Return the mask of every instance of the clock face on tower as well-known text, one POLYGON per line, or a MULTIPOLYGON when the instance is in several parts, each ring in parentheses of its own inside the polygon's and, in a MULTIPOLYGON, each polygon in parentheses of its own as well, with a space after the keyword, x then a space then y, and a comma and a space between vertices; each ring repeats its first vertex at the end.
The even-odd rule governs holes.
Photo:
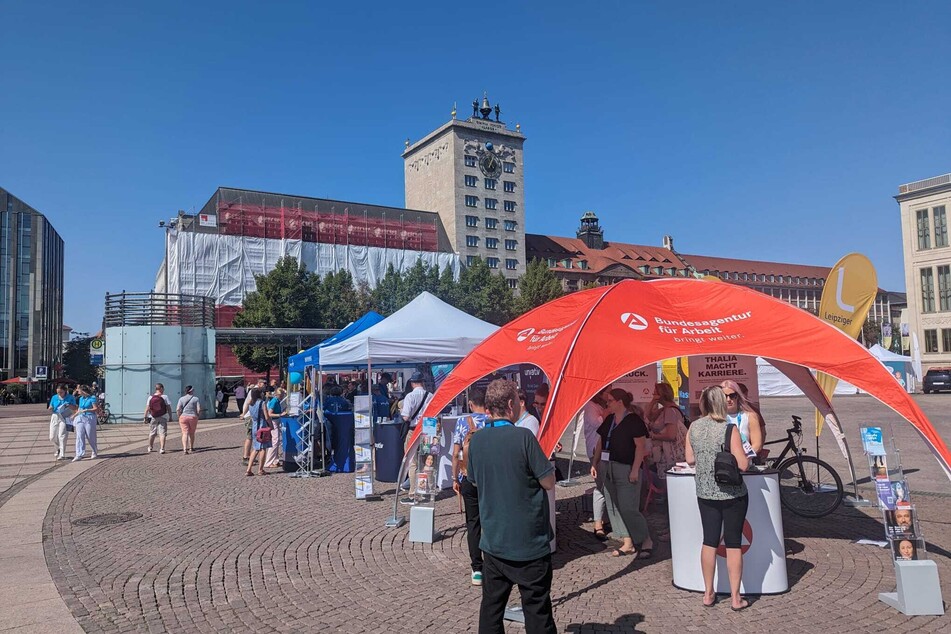
POLYGON ((479 164, 482 172, 489 178, 498 178, 502 172, 502 162, 492 151, 488 151, 481 157, 479 164))

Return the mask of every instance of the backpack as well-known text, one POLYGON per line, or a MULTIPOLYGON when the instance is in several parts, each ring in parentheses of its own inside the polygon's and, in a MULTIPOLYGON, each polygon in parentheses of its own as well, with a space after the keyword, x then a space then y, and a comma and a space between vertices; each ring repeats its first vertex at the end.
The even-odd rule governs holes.
POLYGON ((722 485, 737 486, 743 483, 742 475, 737 462, 730 450, 731 433, 734 426, 733 424, 726 424, 724 443, 720 451, 716 454, 714 462, 714 479, 717 483, 722 485))
POLYGON ((167 405, 163 397, 159 395, 154 395, 150 398, 148 407, 150 416, 153 418, 157 418, 164 417, 168 411, 167 405))

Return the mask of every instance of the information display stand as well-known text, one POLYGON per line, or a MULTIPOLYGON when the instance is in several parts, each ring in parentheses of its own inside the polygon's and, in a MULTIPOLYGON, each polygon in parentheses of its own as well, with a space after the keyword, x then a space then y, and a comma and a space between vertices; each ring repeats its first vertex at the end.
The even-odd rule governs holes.
POLYGON ((440 419, 427 417, 422 419, 422 431, 417 451, 417 466, 414 496, 415 504, 410 513, 410 523, 409 540, 413 542, 432 543, 438 536, 434 526, 435 506, 435 495, 439 491, 438 474, 439 457, 443 452, 440 419))
POLYGON ((907 615, 943 615, 944 611, 936 563, 928 559, 923 536, 918 518, 902 468, 900 453, 894 440, 894 436, 890 434, 887 448, 882 427, 862 427, 861 431, 863 447, 868 461, 871 477, 875 485, 878 502, 883 514, 886 536, 894 563, 896 576, 896 592, 878 594, 881 601, 907 615))
MULTIPOLYGON (((789 586, 786 566, 784 536, 778 475, 776 471, 746 472, 743 477, 749 493, 749 507, 743 529, 742 551, 744 568, 740 592, 752 594, 776 594, 786 592, 789 586)), ((692 468, 667 471, 668 503, 670 522, 670 539, 674 586, 684 590, 703 591, 704 587, 700 559, 703 537, 696 492, 695 477, 692 468)), ((729 593, 730 589, 725 557, 726 551, 722 543, 718 551, 714 585, 717 593, 729 593)))

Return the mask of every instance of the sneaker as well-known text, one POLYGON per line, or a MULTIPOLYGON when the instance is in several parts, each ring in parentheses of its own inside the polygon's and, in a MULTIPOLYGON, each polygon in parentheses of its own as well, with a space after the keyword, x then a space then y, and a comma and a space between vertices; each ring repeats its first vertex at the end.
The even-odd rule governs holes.
POLYGON ((151 453, 153 450, 154 449, 150 446, 148 447, 147 448, 147 453, 151 453))
POLYGON ((482 572, 478 571, 473 571, 471 574, 471 585, 476 586, 483 586, 483 576, 482 572))
POLYGON ((416 504, 416 502, 415 498, 411 496, 407 496, 400 499, 400 504, 410 506, 412 506, 416 504))
POLYGON ((60 459, 61 455, 59 451, 56 451, 54 454, 54 461, 60 459))
POLYGON ((160 452, 160 454, 164 454, 166 453, 165 449, 161 449, 160 452))
POLYGON ((99 457, 97 453, 92 453, 91 456, 92 459, 98 459, 99 457))
POLYGON ((81 456, 77 456, 71 461, 73 462, 77 462, 82 460, 82 458, 81 456))

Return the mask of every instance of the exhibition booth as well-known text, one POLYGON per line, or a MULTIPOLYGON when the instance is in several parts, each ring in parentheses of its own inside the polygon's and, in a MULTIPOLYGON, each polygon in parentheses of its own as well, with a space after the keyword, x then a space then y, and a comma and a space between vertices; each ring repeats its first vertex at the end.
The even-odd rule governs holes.
MULTIPOLYGON (((951 453, 921 410, 888 368, 860 344, 825 321, 784 302, 743 287, 691 279, 666 279, 647 282, 630 281, 569 294, 524 314, 492 334, 459 363, 435 394, 422 416, 435 417, 450 402, 481 378, 515 364, 531 363, 551 378, 551 394, 540 416, 539 441, 544 452, 550 453, 582 407, 606 386, 639 369, 676 357, 743 355, 763 358, 810 399, 824 418, 844 455, 850 457, 846 435, 811 370, 818 370, 855 386, 897 412, 915 428, 951 479, 951 453)), ((763 525, 755 548, 763 553, 744 578, 747 592, 783 592, 786 586, 782 523, 775 476, 763 473, 753 490, 762 493, 762 504, 750 517, 760 517, 763 525)), ((692 479, 683 474, 670 483, 671 533, 676 585, 695 590, 698 555, 699 541, 692 531, 697 523, 691 514, 696 508, 692 479)), ((413 443, 403 459, 403 473, 415 448, 413 443)), ((691 392, 706 386, 691 382, 691 392)))

